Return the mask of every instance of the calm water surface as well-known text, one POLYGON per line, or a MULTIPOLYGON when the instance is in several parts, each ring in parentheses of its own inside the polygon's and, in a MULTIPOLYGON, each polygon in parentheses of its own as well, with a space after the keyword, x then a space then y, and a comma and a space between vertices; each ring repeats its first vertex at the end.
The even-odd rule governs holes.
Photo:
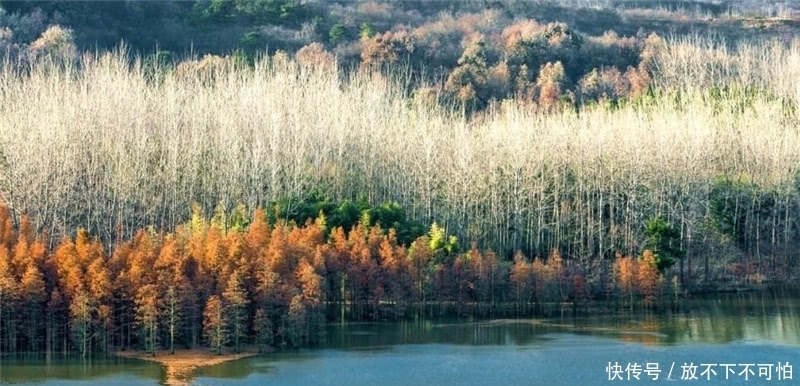
MULTIPOLYGON (((793 375, 794 365, 800 373, 800 297, 759 294, 741 294, 702 300, 692 300, 686 311, 667 314, 617 317, 562 317, 543 319, 497 319, 453 322, 424 320, 395 323, 330 325, 327 332, 327 342, 323 348, 272 354, 200 369, 185 383, 196 385, 393 385, 401 386, 442 385, 546 385, 647 384, 673 382, 710 385, 799 385, 800 376, 778 380, 793 375), (634 380, 636 365, 640 366, 639 381, 634 380), (778 371, 777 364, 793 366, 778 371)), ((80 385, 84 384, 155 385, 171 382, 157 364, 129 360, 57 361, 3 359, 0 369, 0 384, 80 385)))

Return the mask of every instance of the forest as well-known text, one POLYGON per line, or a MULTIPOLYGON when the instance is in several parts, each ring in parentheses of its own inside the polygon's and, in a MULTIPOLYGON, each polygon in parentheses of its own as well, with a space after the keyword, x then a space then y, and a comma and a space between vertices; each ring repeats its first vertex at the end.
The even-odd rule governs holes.
POLYGON ((0 341, 0 352, 69 352, 86 356, 123 349, 158 350, 205 346, 216 352, 311 346, 324 340, 324 323, 415 318, 545 315, 566 308, 573 312, 655 312, 680 307, 681 298, 700 292, 790 286, 799 278, 800 216, 800 42, 791 31, 798 18, 789 4, 762 10, 741 3, 665 2, 655 9, 635 2, 609 2, 595 8, 579 2, 317 2, 231 1, 97 3, 61 2, 0 2, 0 341), (137 41, 132 32, 148 29, 137 41))
POLYGON ((556 249, 548 257, 531 259, 518 252, 511 263, 490 250, 480 250, 474 245, 466 252, 457 251, 457 240, 436 224, 407 246, 398 242, 397 231, 372 222, 367 210, 348 232, 341 226, 330 229, 323 214, 301 226, 281 219, 272 224, 261 208, 250 217, 218 212, 209 220, 202 216, 197 206, 191 219, 171 233, 157 233, 152 229, 138 231, 130 240, 119 241, 108 255, 99 241, 80 228, 74 238, 63 238, 51 252, 46 249, 46 236, 35 234, 30 220, 23 216, 18 230, 12 224, 8 207, 0 207, 0 327, 3 333, 0 345, 1 352, 76 352, 83 356, 138 347, 154 355, 158 347, 169 351, 206 345, 214 352, 240 352, 241 348, 306 347, 325 340, 323 325, 328 320, 346 321, 389 320, 446 316, 529 315, 568 301, 584 307, 592 296, 608 298, 614 309, 634 310, 677 301, 678 282, 663 284, 657 257, 647 249, 640 258, 617 256, 608 268, 601 288, 590 288, 580 268, 563 260, 556 249))

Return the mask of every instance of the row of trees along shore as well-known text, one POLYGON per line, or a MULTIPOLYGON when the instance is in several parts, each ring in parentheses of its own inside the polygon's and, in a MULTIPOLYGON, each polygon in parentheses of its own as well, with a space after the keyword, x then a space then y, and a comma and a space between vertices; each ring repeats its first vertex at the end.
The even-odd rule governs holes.
POLYGON ((346 232, 341 226, 328 230, 324 215, 301 226, 281 220, 271 224, 261 208, 246 217, 227 216, 220 212, 208 222, 197 210, 190 222, 169 233, 156 233, 151 229, 139 229, 131 239, 120 240, 110 253, 82 228, 74 238, 63 238, 52 250, 47 247, 46 235, 36 234, 29 219, 23 216, 16 228, 5 205, 0 208, 0 348, 1 352, 76 352, 85 356, 114 349, 139 348, 155 355, 156 350, 206 346, 216 352, 241 350, 243 346, 274 347, 314 345, 324 339, 324 324, 329 320, 393 320, 409 316, 497 315, 496 307, 506 307, 506 314, 527 315, 565 301, 584 306, 591 298, 606 299, 611 310, 652 308, 665 296, 670 299, 670 282, 659 272, 657 255, 646 249, 640 258, 618 256, 604 263, 602 283, 587 284, 583 268, 552 251, 549 256, 530 259, 519 252, 510 263, 490 250, 480 250, 475 246, 464 252, 457 251, 457 240, 435 224, 408 246, 399 244, 395 228, 385 229, 371 221, 367 214, 346 232))

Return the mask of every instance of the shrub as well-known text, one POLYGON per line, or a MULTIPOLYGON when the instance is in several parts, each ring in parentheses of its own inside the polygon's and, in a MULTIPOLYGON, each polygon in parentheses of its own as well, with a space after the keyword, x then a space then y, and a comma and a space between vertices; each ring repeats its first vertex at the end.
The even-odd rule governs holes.
MULTIPOLYGON (((538 24, 529 22, 507 28, 503 33, 504 39, 504 53, 510 66, 515 69, 525 65, 530 69, 539 69, 547 63, 561 62, 566 77, 575 79, 581 75, 580 54, 580 49, 583 44, 583 37, 573 31, 565 23, 551 23, 544 27, 538 27, 538 24)), ((539 74, 531 74, 533 78, 539 74)))
POLYGON ((336 62, 334 56, 328 51, 324 47, 321 43, 316 43, 316 42, 305 46, 298 51, 295 56, 299 65, 309 68, 324 68, 329 69, 334 67, 336 62))
POLYGON ((335 23, 331 28, 328 35, 330 43, 336 45, 344 43, 347 39, 347 31, 343 23, 335 23))
POLYGON ((539 91, 539 104, 546 109, 552 109, 557 106, 563 90, 565 89, 565 77, 564 68, 560 61, 553 63, 549 62, 542 66, 539 72, 539 76, 537 80, 537 87, 539 91))
POLYGON ((629 96, 631 92, 631 85, 629 79, 614 67, 604 67, 599 70, 594 69, 583 77, 578 83, 579 91, 582 103, 592 100, 601 100, 603 99, 615 101, 629 96))
POLYGON ((28 48, 28 54, 31 61, 37 61, 45 58, 49 58, 59 61, 74 61, 77 57, 77 51, 72 34, 72 30, 64 28, 58 25, 54 25, 45 30, 39 38, 33 42, 28 48))
POLYGON ((478 36, 472 42, 468 44, 458 62, 458 66, 450 74, 445 84, 445 90, 453 94, 456 100, 462 103, 471 103, 478 102, 482 106, 487 100, 486 88, 487 80, 487 65, 484 50, 485 43, 482 37, 478 36))
POLYGON ((609 31, 601 36, 587 38, 584 45, 581 47, 580 62, 581 72, 587 73, 593 69, 603 67, 616 67, 619 71, 623 71, 631 66, 635 67, 638 66, 644 43, 639 38, 633 37, 619 37, 614 31, 609 31))
POLYGON ((362 45, 361 58, 363 63, 370 66, 385 64, 394 63, 401 59, 406 58, 415 51, 415 43, 412 36, 405 30, 401 30, 394 32, 388 31, 382 34, 377 34, 374 38, 364 40, 362 45))

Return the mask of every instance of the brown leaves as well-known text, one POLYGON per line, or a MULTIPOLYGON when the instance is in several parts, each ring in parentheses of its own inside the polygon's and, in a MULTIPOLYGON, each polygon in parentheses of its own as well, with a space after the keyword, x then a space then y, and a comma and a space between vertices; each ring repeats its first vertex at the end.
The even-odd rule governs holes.
POLYGON ((362 47, 361 58, 363 63, 367 65, 379 65, 387 63, 394 63, 410 55, 414 50, 415 46, 413 38, 406 30, 400 30, 395 32, 389 31, 382 34, 378 34, 374 37, 370 39, 366 39, 362 41, 362 47))
MULTIPOLYGON (((464 254, 440 246, 445 234, 422 235, 407 248, 398 244, 396 232, 359 223, 348 232, 335 227, 326 241, 323 221, 308 222, 303 226, 279 221, 271 228, 261 210, 256 211, 250 229, 232 228, 223 234, 219 226, 205 227, 206 219, 194 218, 195 227, 166 235, 140 229, 130 241, 120 242, 111 257, 106 255, 101 245, 84 230, 79 230, 74 239, 64 238, 50 256, 27 224, 18 235, 13 226, 2 231, 11 242, 0 244, 0 294, 3 307, 19 308, 19 299, 46 307, 54 319, 73 329, 73 340, 84 350, 96 346, 98 337, 122 329, 114 323, 132 323, 138 342, 153 351, 162 325, 189 325, 181 333, 188 342, 199 337, 201 330, 212 348, 219 351, 229 341, 236 346, 249 340, 247 331, 258 331, 260 343, 277 338, 296 344, 310 341, 324 318, 325 306, 341 306, 362 317, 379 317, 388 303, 396 306, 433 301, 457 301, 459 308, 474 302, 503 302, 515 299, 518 303, 580 301, 589 297, 586 280, 576 267, 553 249, 547 258, 530 260, 520 251, 514 256, 513 265, 491 250, 480 251, 475 244, 464 254), (168 309, 178 310, 167 323, 168 309)), ((614 263, 614 289, 631 303, 639 296, 647 305, 656 302, 661 282, 654 254, 646 250, 640 259, 618 256, 614 263)), ((0 217, 9 216, 0 209, 0 217)))
POLYGON ((632 306, 632 301, 636 295, 641 296, 646 305, 652 304, 657 300, 661 279, 657 266, 655 256, 651 250, 645 250, 640 258, 627 257, 620 255, 617 256, 614 263, 614 273, 617 285, 624 299, 629 298, 632 306))
POLYGON ((224 311, 222 303, 218 296, 212 294, 208 299, 205 305, 203 317, 203 329, 204 335, 210 347, 218 354, 222 354, 222 348, 227 342, 227 327, 223 313, 224 311))
POLYGON ((515 287, 518 300, 528 299, 528 292, 530 291, 533 277, 532 276, 532 267, 525 256, 519 251, 515 255, 514 260, 514 264, 512 268, 510 276, 511 282, 515 287))
POLYGON ((645 250, 639 260, 638 258, 638 269, 637 278, 639 290, 644 299, 645 303, 650 304, 654 303, 657 299, 660 277, 654 253, 649 250, 645 250))
POLYGON ((566 277, 565 273, 563 260, 560 254, 557 250, 553 250, 545 263, 539 256, 535 258, 531 266, 531 270, 533 277, 536 299, 541 302, 556 302, 564 300, 565 295, 565 281, 566 277))
POLYGON ((334 69, 336 64, 335 57, 328 51, 324 47, 321 43, 315 42, 302 47, 298 50, 295 55, 297 61, 300 66, 312 69, 324 69, 329 70, 334 69))

